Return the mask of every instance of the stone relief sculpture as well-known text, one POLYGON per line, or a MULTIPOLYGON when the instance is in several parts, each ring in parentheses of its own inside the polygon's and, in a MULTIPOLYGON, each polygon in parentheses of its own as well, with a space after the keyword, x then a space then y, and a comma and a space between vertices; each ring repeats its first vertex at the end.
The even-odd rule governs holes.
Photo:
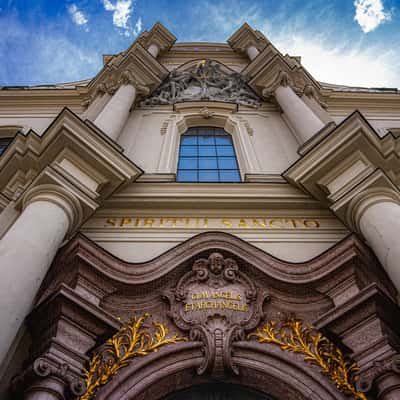
POLYGON ((236 261, 230 258, 225 258, 221 253, 212 253, 207 259, 203 258, 195 260, 190 271, 183 275, 175 287, 164 292, 164 299, 168 302, 170 307, 168 315, 179 329, 189 333, 189 340, 203 342, 204 361, 196 370, 199 375, 209 372, 214 376, 219 376, 226 370, 234 374, 239 374, 238 366, 234 364, 232 357, 232 343, 238 340, 244 340, 247 333, 256 327, 264 317, 263 304, 270 299, 265 290, 258 289, 253 281, 248 275, 241 271, 236 261))
POLYGON ((260 104, 260 99, 248 86, 242 77, 240 73, 234 72, 230 73, 222 70, 221 66, 218 62, 211 60, 203 60, 186 71, 175 70, 171 72, 169 76, 151 96, 141 102, 141 106, 153 105, 174 104, 180 102, 206 100, 239 103, 247 106, 258 107, 260 104))

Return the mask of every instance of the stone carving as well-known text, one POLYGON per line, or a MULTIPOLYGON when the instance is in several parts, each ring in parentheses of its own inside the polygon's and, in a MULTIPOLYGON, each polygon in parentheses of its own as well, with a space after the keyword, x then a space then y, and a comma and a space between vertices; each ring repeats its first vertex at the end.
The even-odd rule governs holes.
POLYGON ((121 369, 126 367, 135 357, 142 357, 157 351, 163 346, 187 340, 177 335, 169 336, 168 328, 159 322, 151 321, 154 329, 150 329, 145 323, 149 317, 149 313, 139 317, 133 316, 129 322, 125 325, 112 337, 105 342, 94 354, 90 361, 88 369, 84 371, 86 379, 86 390, 79 400, 90 400, 94 398, 98 389, 104 385, 118 373, 121 369))
POLYGON ((148 98, 141 102, 142 105, 153 105, 174 104, 180 102, 206 100, 237 103, 249 106, 258 107, 260 104, 260 99, 248 86, 240 74, 236 72, 229 73, 222 70, 221 66, 218 62, 211 60, 203 60, 186 71, 176 70, 171 72, 169 76, 153 94, 148 98))
POLYGON ((74 396, 82 396, 86 389, 86 386, 84 380, 73 372, 67 363, 59 363, 46 357, 39 357, 22 373, 14 378, 12 382, 12 390, 14 395, 19 395, 22 389, 30 391, 30 386, 32 386, 32 391, 37 393, 40 392, 45 398, 47 393, 55 393, 56 390, 58 396, 63 397, 65 390, 74 396), (53 378, 58 382, 55 386, 52 382, 53 378))
MULTIPOLYGON (((360 374, 359 380, 357 382, 357 388, 360 392, 365 393, 370 392, 373 388, 374 384, 376 380, 384 375, 393 373, 400 376, 400 355, 397 354, 392 357, 385 360, 378 360, 373 362, 373 366, 369 370, 364 372, 360 374)), ((392 380, 394 384, 397 384, 397 381, 392 380)))
POLYGON ((200 375, 207 372, 217 376, 224 374, 224 370, 238 374, 238 367, 233 363, 231 355, 232 349, 232 342, 244 339, 247 331, 255 328, 263 317, 263 304, 268 297, 265 291, 259 290, 248 276, 239 270, 237 262, 230 258, 225 258, 219 253, 213 253, 206 259, 201 258, 195 261, 190 272, 186 273, 179 281, 176 287, 165 292, 164 296, 170 304, 169 315, 180 330, 189 331, 190 340, 203 342, 204 359, 197 371, 200 375))
POLYGON ((366 396, 355 386, 357 379, 358 366, 354 361, 345 356, 341 350, 332 342, 314 328, 303 323, 302 321, 295 318, 290 318, 278 325, 275 321, 268 321, 264 326, 260 327, 254 332, 247 336, 249 339, 254 338, 260 343, 266 343, 279 346, 282 350, 304 355, 304 361, 318 367, 322 373, 332 381, 338 390, 347 395, 351 396, 356 400, 367 400, 366 396))
POLYGON ((213 117, 215 114, 214 112, 210 111, 207 107, 203 107, 199 112, 201 116, 205 119, 209 119, 213 117))

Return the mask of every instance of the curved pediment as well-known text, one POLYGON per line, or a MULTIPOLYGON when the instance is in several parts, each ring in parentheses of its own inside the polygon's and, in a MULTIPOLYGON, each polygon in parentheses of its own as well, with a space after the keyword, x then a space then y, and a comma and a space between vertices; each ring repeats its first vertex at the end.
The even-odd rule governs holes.
POLYGON ((222 64, 214 60, 206 59, 208 60, 195 60, 184 65, 172 71, 169 75, 154 93, 149 97, 141 102, 141 106, 173 104, 188 101, 215 101, 236 103, 248 106, 257 107, 261 105, 261 100, 252 90, 247 84, 240 73, 231 70, 222 64))
MULTIPOLYGON (((339 348, 311 326, 326 326, 326 319, 336 310, 335 305, 347 304, 349 292, 358 297, 385 295, 394 298, 395 292, 371 253, 355 236, 350 236, 314 260, 299 264, 288 263, 275 258, 234 236, 220 232, 207 232, 194 237, 150 261, 139 264, 127 263, 116 258, 82 235, 78 235, 60 250, 43 284, 39 300, 29 318, 29 324, 32 330, 42 329, 35 323, 53 315, 55 307, 63 313, 63 320, 71 320, 71 314, 77 315, 85 328, 75 334, 80 338, 90 330, 92 336, 80 350, 86 353, 97 346, 86 373, 87 392, 81 400, 121 398, 120 388, 127 383, 133 388, 133 381, 137 379, 137 385, 129 395, 137 398, 145 389, 140 371, 147 370, 151 364, 158 372, 150 375, 157 378, 164 362, 170 377, 172 365, 196 370, 197 376, 209 378, 244 377, 249 364, 258 365, 263 372, 274 361, 290 362, 290 355, 277 360, 275 351, 264 346, 269 342, 289 352, 309 354, 309 347, 300 348, 290 338, 323 344, 339 361, 333 368, 340 368, 346 362, 339 348), (179 363, 179 354, 183 355, 184 361, 179 363), (380 290, 376 284, 377 280, 382 285, 380 290)), ((324 385, 317 390, 326 393, 321 398, 342 399, 325 378, 324 385)), ((299 359, 299 363, 293 363, 293 371, 309 379, 312 369, 299 359)), ((352 382, 347 387, 358 394, 352 382)), ((351 362, 348 373, 357 367, 351 362)), ((269 385, 266 392, 274 395, 269 385)), ((276 371, 271 370, 268 380, 276 371)))
POLYGON ((391 287, 381 269, 377 264, 375 259, 366 246, 352 234, 330 249, 310 261, 299 263, 286 262, 275 257, 237 237, 223 232, 205 232, 191 238, 150 261, 139 263, 129 263, 118 258, 105 250, 82 234, 77 235, 63 248, 59 252, 42 286, 42 295, 54 285, 64 281, 66 270, 70 274, 79 274, 89 270, 95 272, 103 281, 107 281, 107 285, 115 287, 144 286, 152 286, 155 281, 166 285, 175 280, 192 266, 194 259, 206 258, 213 252, 220 252, 226 257, 232 258, 246 268, 250 268, 260 277, 267 279, 271 285, 290 291, 296 287, 297 295, 302 291, 310 293, 310 287, 339 275, 344 267, 350 268, 350 263, 354 262, 361 267, 370 269, 391 287))

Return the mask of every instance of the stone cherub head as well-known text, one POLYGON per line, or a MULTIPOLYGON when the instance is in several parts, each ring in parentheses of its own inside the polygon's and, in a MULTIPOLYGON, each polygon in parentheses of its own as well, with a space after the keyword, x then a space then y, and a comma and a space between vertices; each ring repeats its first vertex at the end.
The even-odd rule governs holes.
POLYGON ((221 274, 225 266, 225 264, 224 257, 219 253, 212 253, 208 258, 210 270, 213 274, 217 275, 221 274))

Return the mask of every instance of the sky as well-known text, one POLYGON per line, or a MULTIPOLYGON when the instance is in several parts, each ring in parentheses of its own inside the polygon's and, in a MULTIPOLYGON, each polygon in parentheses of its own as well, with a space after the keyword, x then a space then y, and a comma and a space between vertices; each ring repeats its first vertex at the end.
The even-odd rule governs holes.
POLYGON ((143 30, 149 30, 157 20, 165 25, 177 38, 179 42, 193 41, 225 42, 245 22, 259 30, 283 53, 302 57, 302 65, 319 81, 346 85, 370 87, 400 87, 400 0, 187 0, 0 0, 0 86, 10 86, 48 84, 81 80, 93 77, 102 68, 102 54, 113 54, 125 50, 143 30))

